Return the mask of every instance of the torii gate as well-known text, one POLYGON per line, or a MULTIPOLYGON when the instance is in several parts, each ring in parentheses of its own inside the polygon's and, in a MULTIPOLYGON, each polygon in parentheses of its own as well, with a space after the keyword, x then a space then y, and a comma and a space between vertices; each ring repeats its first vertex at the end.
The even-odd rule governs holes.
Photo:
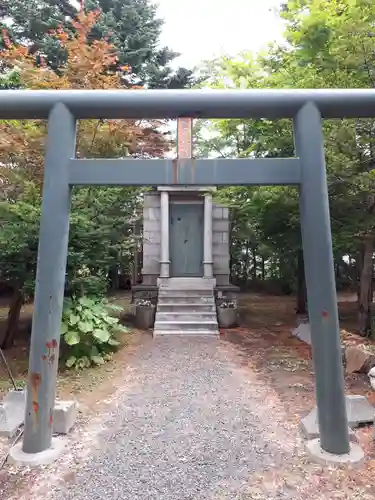
POLYGON ((0 91, 0 119, 48 119, 48 136, 45 157, 44 182, 29 370, 23 449, 24 454, 47 452, 52 446, 52 415, 54 406, 68 241, 71 186, 78 185, 293 185, 300 189, 300 214, 312 342, 321 449, 343 458, 350 450, 344 390, 344 384, 332 248, 329 208, 321 118, 375 117, 375 90, 349 90, 139 90, 135 91, 77 90, 58 91, 10 90, 0 91), (294 120, 294 130, 296 157, 287 159, 223 159, 197 160, 184 157, 173 160, 75 159, 76 123, 78 119, 128 119, 179 118, 290 118, 294 120), (54 354, 51 365, 45 357, 47 347, 54 354))

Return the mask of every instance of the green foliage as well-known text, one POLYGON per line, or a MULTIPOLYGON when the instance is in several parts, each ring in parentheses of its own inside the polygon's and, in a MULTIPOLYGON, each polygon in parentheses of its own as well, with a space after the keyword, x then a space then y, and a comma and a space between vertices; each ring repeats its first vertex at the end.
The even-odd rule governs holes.
MULTIPOLYGON (((375 21, 375 4, 369 0, 321 0, 301 1, 291 0, 285 3, 281 16, 286 20, 286 39, 289 43, 289 47, 277 46, 263 61, 265 67, 271 66, 273 70, 270 80, 274 86, 316 88, 322 87, 347 88, 374 88, 375 41, 373 29, 375 21)), ((374 209, 374 199, 375 183, 372 173, 375 163, 375 140, 373 120, 356 120, 325 120, 324 125, 326 145, 327 170, 331 205, 332 223, 335 250, 340 253, 356 253, 361 245, 361 236, 375 232, 374 209)))
POLYGON ((110 314, 109 309, 118 311, 122 309, 113 305, 102 299, 94 298, 83 296, 65 300, 61 330, 61 334, 64 341, 68 348, 68 355, 65 363, 68 368, 74 367, 80 369, 93 365, 100 365, 111 359, 111 355, 120 344, 115 335, 121 331, 127 331, 127 329, 119 324, 119 318, 110 314))
MULTIPOLYGON (((231 216, 231 259, 233 278, 245 283, 250 279, 254 280, 260 274, 269 279, 277 277, 282 280, 294 282, 295 277, 296 253, 300 247, 300 239, 297 192, 293 187, 253 187, 222 187, 215 194, 217 201, 230 208, 231 216), (275 274, 275 264, 277 260, 279 269, 275 274)), ((292 128, 290 120, 276 120, 258 119, 254 120, 211 120, 198 123, 196 127, 197 141, 198 156, 236 157, 243 158, 289 157, 294 155, 292 128)), ((255 60, 251 54, 244 54, 237 58, 216 60, 214 64, 202 69, 208 76, 204 84, 214 88, 261 88, 270 86, 268 73, 259 61, 255 60)))
MULTIPOLYGON (((108 274, 110 267, 116 265, 125 272, 130 271, 135 247, 139 244, 133 233, 133 222, 137 215, 141 201, 141 190, 134 188, 86 188, 75 190, 73 194, 67 269, 67 288, 70 294, 103 296, 108 291, 108 274)), ((33 294, 37 259, 39 223, 41 204, 40 192, 33 182, 24 182, 15 188, 21 192, 7 192, 7 199, 0 201, 0 281, 7 282, 12 285, 21 285, 29 295, 33 294)))
POLYGON ((40 196, 33 183, 27 182, 24 185, 23 191, 16 203, 0 199, 0 281, 7 282, 16 288, 22 287, 26 294, 31 294, 34 287, 35 270, 36 266, 38 242, 38 236, 40 212, 40 196))
POLYGON ((18 72, 13 70, 12 71, 8 71, 4 70, 2 73, 0 68, 0 90, 16 89, 21 87, 20 76, 18 72))
POLYGON ((83 295, 88 294, 101 295, 107 291, 108 287, 107 279, 109 270, 113 265, 121 269, 126 273, 130 271, 135 248, 138 244, 138 239, 133 233, 133 223, 138 217, 142 201, 140 188, 84 188, 75 190, 72 203, 72 211, 70 229, 69 251, 67 271, 69 282, 69 289, 74 293, 83 295))
MULTIPOLYGON (((375 3, 370 0, 289 0, 280 8, 280 15, 286 23, 284 40, 256 58, 249 54, 207 62, 202 66, 203 86, 214 88, 374 88, 375 80, 375 3)), ((357 270, 348 270, 346 276, 349 283, 357 280, 356 273, 361 267, 364 238, 375 234, 375 136, 373 120, 325 120, 323 126, 326 145, 327 178, 329 191, 334 255, 342 270, 350 266, 343 261, 349 254, 357 263, 357 270)), ((231 187, 218 190, 217 199, 231 208, 231 239, 232 272, 246 282, 249 278, 254 279, 259 271, 267 278, 276 277, 295 286, 298 273, 297 258, 301 247, 297 191, 290 187, 231 187)), ((196 127, 199 156, 236 157, 289 157, 294 155, 291 122, 286 120, 212 120, 198 123, 196 127)))

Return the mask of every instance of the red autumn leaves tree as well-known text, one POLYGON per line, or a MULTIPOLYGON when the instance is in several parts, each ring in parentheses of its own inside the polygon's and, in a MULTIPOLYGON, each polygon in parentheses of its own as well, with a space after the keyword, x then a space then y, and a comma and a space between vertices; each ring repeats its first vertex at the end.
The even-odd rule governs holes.
MULTIPOLYGON (((99 10, 85 14, 82 10, 74 23, 75 34, 71 35, 60 28, 49 35, 58 41, 59 48, 65 55, 59 68, 55 72, 48 67, 41 53, 30 55, 26 46, 14 46, 3 31, 3 41, 7 48, 1 52, 4 71, 17 71, 21 88, 50 90, 55 89, 122 89, 127 92, 137 91, 139 87, 132 85, 127 78, 128 66, 117 66, 116 48, 105 39, 90 41, 90 33, 100 14, 99 10)), ((163 121, 119 120, 84 120, 79 123, 77 139, 77 155, 81 157, 116 157, 138 154, 161 157, 169 146, 169 142, 165 133, 161 132, 163 121)), ((4 120, 0 122, 0 161, 3 179, 10 178, 16 170, 31 180, 41 183, 43 171, 43 160, 46 132, 46 122, 33 120, 26 122, 4 120)))

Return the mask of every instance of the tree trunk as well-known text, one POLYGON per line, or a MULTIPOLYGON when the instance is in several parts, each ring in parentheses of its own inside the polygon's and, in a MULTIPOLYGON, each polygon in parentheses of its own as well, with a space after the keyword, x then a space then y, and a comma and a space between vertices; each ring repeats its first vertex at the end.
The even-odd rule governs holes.
POLYGON ((303 251, 299 249, 298 253, 297 272, 297 295, 296 314, 307 314, 307 294, 305 276, 303 251))
POLYGON ((1 349, 7 349, 13 346, 15 334, 17 333, 18 329, 21 310, 24 302, 24 296, 23 292, 22 287, 16 287, 14 290, 8 313, 6 328, 5 332, 1 339, 0 344, 1 349))
POLYGON ((249 241, 246 241, 245 246, 244 266, 243 278, 245 283, 247 284, 249 280, 250 269, 249 248, 249 241))
POLYGON ((350 283, 350 287, 352 291, 353 290, 357 283, 357 265, 356 258, 350 255, 349 258, 349 262, 347 268, 347 272, 350 283))
POLYGON ((350 277, 348 277, 347 273, 347 269, 349 269, 349 267, 343 259, 341 255, 340 257, 339 256, 335 261, 335 273, 336 289, 338 290, 342 290, 347 288, 350 282, 350 277))
POLYGON ((252 248, 252 279, 255 280, 256 280, 257 276, 257 261, 256 256, 257 256, 255 248, 252 248))
POLYGON ((362 243, 361 247, 356 260, 356 280, 357 298, 358 304, 360 301, 360 294, 361 274, 363 269, 364 257, 364 244, 362 243))
POLYGON ((374 242, 374 236, 366 236, 363 242, 363 263, 360 276, 359 291, 358 314, 358 326, 360 335, 364 337, 369 337, 372 333, 372 311, 373 289, 372 285, 373 277, 373 264, 374 242))
POLYGON ((261 265, 262 281, 265 281, 265 260, 263 256, 262 255, 261 265))
POLYGON ((112 291, 116 291, 119 290, 120 286, 119 279, 118 265, 117 264, 113 266, 112 266, 109 271, 109 276, 111 289, 112 291))

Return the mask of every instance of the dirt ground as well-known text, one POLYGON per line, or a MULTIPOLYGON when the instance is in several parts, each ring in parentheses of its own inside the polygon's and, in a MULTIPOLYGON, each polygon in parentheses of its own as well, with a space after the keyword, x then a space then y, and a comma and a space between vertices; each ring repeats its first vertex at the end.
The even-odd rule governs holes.
MULTIPOLYGON (((27 377, 29 349, 29 327, 31 323, 33 305, 27 304, 22 308, 20 323, 20 330, 13 347, 4 352, 17 386, 22 387, 25 385, 27 377)), ((104 365, 104 367, 97 367, 82 371, 66 370, 61 365, 60 370, 57 390, 59 397, 63 398, 72 393, 75 395, 83 391, 87 392, 98 386, 103 371, 105 375, 109 365, 104 365)), ((123 311, 120 315, 126 319, 131 309, 130 301, 131 297, 131 293, 125 292, 110 298, 113 303, 122 307, 123 311)), ((12 385, 4 365, 0 359, 0 399, 5 392, 12 388, 12 385)), ((6 299, 0 299, 0 332, 5 326, 8 309, 6 299)), ((128 342, 129 336, 125 333, 120 340, 125 344, 128 342)), ((133 330, 131 327, 129 331, 133 330)))
MULTIPOLYGON (((242 366, 258 373, 277 395, 278 402, 282 403, 289 417, 290 424, 295 430, 297 436, 300 419, 311 410, 315 403, 314 390, 314 378, 311 360, 311 348, 291 335, 291 330, 296 327, 295 302, 292 297, 268 296, 252 294, 241 295, 239 300, 242 322, 242 327, 221 332, 222 340, 230 344, 240 356, 242 366)), ((306 491, 307 496, 315 497, 316 491, 321 491, 321 499, 350 498, 342 495, 342 491, 349 492, 352 500, 360 499, 365 500, 375 497, 375 487, 373 479, 375 472, 375 447, 372 437, 372 425, 355 430, 359 441, 366 454, 366 463, 356 470, 331 468, 326 469, 307 467, 303 461, 298 461, 284 469, 271 471, 267 476, 254 477, 254 492, 252 498, 267 498, 255 494, 257 483, 261 492, 264 483, 271 484, 275 491, 296 480, 295 469, 301 474, 314 472, 314 477, 311 483, 312 490, 306 491)), ((127 337, 127 345, 116 354, 113 361, 101 367, 78 372, 63 372, 59 377, 58 392, 61 397, 73 397, 80 402, 80 425, 82 429, 90 416, 101 411, 105 394, 109 397, 121 383, 121 376, 138 344, 144 341, 144 333, 134 330, 127 337)), ((0 490, 4 499, 13 497, 15 489, 35 479, 35 472, 19 473, 15 474, 5 467, 0 473, 0 490)), ((17 379, 20 384, 25 380, 27 367, 27 348, 24 340, 19 339, 14 349, 6 352, 17 379)), ((352 297, 342 296, 339 303, 340 317, 343 337, 351 336, 355 328, 356 305, 352 297)), ((347 375, 345 379, 347 394, 363 394, 375 405, 375 392, 371 388, 366 375, 347 375)), ((0 389, 8 387, 4 368, 0 366, 0 389)), ((1 462, 1 447, 4 456, 9 442, 0 447, 0 464, 1 462)), ((119 297, 118 302, 126 305, 129 297, 119 297)))
MULTIPOLYGON (((262 375, 276 393, 278 400, 282 401, 289 415, 290 423, 297 429, 302 415, 306 415, 315 405, 314 378, 311 347, 290 334, 297 324, 294 312, 295 300, 290 297, 276 297, 252 294, 240 297, 239 303, 241 308, 242 324, 240 328, 222 331, 223 338, 235 345, 241 356, 243 365, 262 375)), ((375 472, 375 443, 373 439, 373 425, 357 429, 356 434, 366 455, 366 463, 358 469, 333 469, 328 473, 316 468, 316 486, 321 492, 321 499, 348 498, 343 496, 343 492, 351 491, 351 499, 375 498, 374 476, 375 472), (368 492, 368 497, 364 495, 363 490, 368 492), (337 491, 332 489, 337 485, 337 491)), ((353 338, 351 331, 355 330, 356 305, 351 296, 344 296, 339 298, 340 321, 343 338, 353 338)), ((346 394, 365 395, 371 403, 375 405, 375 392, 371 388, 367 376, 362 374, 345 375, 346 394)), ((275 471, 268 480, 274 483, 274 487, 284 487, 286 482, 293 477, 293 470, 275 471)), ((364 341, 354 335, 356 342, 364 341)), ((258 481, 264 482, 266 477, 262 476, 258 481)), ((306 491, 307 496, 312 495, 312 491, 306 491)), ((304 466, 296 464, 296 469, 304 466)), ((366 342, 375 343, 371 340, 366 342)))
MULTIPOLYGON (((68 372, 64 375, 60 374, 57 387, 57 394, 62 399, 76 400, 79 404, 77 421, 69 437, 77 443, 82 439, 91 440, 89 435, 93 432, 90 426, 95 428, 95 433, 100 433, 100 423, 95 427, 96 418, 100 420, 100 416, 108 411, 109 405, 113 403, 114 394, 123 384, 123 375, 132 357, 137 351, 138 346, 150 336, 146 333, 132 328, 127 337, 125 346, 114 354, 112 361, 100 366, 77 372, 68 372)), ((37 469, 19 468, 11 468, 4 464, 0 472, 0 499, 5 500, 12 500, 28 498, 28 493, 37 482, 43 478, 44 466, 37 469)), ((12 440, 0 437, 0 467, 6 456, 8 451, 12 444, 12 440)), ((63 482, 71 480, 71 472, 66 472, 61 479, 63 482)), ((91 453, 88 448, 85 453, 91 453)), ((42 495, 43 499, 49 496, 42 495)))

